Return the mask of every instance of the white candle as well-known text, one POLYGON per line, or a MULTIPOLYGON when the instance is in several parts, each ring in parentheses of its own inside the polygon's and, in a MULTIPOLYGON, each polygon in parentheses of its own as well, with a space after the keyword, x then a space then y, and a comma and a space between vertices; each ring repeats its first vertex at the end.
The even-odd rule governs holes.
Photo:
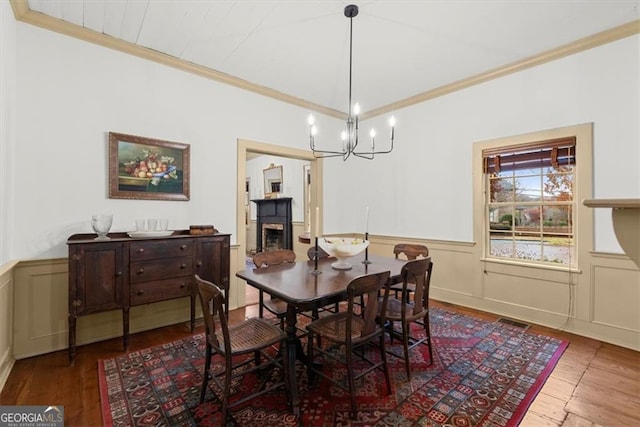
POLYGON ((366 213, 365 220, 366 225, 365 232, 368 233, 369 225, 369 208, 367 205, 366 209, 366 213))
POLYGON ((320 237, 319 218, 319 208, 320 207, 316 206, 315 213, 315 235, 316 237, 320 237))

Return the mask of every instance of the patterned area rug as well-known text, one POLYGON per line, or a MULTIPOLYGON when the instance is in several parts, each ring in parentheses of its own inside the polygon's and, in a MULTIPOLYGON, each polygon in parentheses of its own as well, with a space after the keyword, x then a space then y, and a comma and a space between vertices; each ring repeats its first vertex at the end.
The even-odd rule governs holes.
MULTIPOLYGON (((297 419, 289 410, 284 389, 249 402, 233 412, 237 425, 244 426, 476 426, 516 426, 550 374, 568 344, 564 341, 532 333, 515 326, 497 322, 493 323, 442 309, 432 309, 430 316, 434 349, 434 363, 429 366, 428 347, 419 345, 411 354, 412 374, 411 381, 407 382, 402 358, 388 357, 393 382, 391 395, 387 395, 382 373, 367 375, 362 383, 357 384, 358 419, 349 419, 349 396, 326 380, 310 385, 303 367, 299 364, 298 373, 302 419, 297 419)), ((104 426, 221 426, 219 404, 215 397, 212 381, 204 404, 198 404, 204 363, 204 336, 200 334, 190 338, 100 361, 98 368, 104 426)), ((246 380, 235 386, 240 393, 256 385, 256 381, 246 380)), ((329 361, 324 368, 338 377, 345 375, 343 369, 331 366, 329 361)), ((391 350, 403 351, 395 339, 391 350)))

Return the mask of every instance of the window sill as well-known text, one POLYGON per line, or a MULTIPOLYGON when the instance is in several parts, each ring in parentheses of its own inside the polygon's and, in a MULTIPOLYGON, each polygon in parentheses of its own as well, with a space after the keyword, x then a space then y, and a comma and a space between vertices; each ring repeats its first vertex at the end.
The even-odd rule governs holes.
POLYGON ((523 267, 544 270, 562 272, 573 273, 578 274, 582 274, 581 270, 574 267, 557 266, 553 265, 529 263, 525 262, 501 259, 481 257, 481 262, 499 264, 512 266, 517 267, 523 267))

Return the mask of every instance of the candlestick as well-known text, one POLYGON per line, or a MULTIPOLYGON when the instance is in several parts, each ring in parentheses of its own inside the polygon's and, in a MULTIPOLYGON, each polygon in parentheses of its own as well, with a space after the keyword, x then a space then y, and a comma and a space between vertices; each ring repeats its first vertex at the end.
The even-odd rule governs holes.
MULTIPOLYGON (((365 249, 365 257, 364 261, 361 262, 366 265, 373 263, 368 259, 368 244, 367 247, 365 249)), ((365 241, 368 241, 369 237, 368 231, 366 234, 365 232, 365 241)))
MULTIPOLYGON (((320 207, 316 206, 315 213, 315 234, 316 238, 319 237, 320 233, 319 224, 319 208, 320 207)), ((317 244, 316 246, 316 251, 317 249, 317 244)))
POLYGON ((368 233, 369 223, 369 206, 366 207, 365 222, 365 232, 368 233))
POLYGON ((312 273, 310 274, 317 275, 318 275, 322 273, 322 272, 318 270, 318 257, 319 259, 318 253, 319 255, 318 248, 318 238, 316 235, 315 239, 315 243, 314 262, 314 270, 310 272, 312 273))

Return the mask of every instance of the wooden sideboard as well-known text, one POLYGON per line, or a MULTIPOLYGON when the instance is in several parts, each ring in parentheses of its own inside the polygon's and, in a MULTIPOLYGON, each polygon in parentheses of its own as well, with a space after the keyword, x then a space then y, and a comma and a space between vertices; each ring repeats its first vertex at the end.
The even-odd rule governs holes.
POLYGON ((123 310, 123 339, 125 351, 129 345, 129 307, 166 300, 185 297, 190 297, 190 319, 192 333, 195 326, 195 303, 196 299, 195 274, 224 288, 228 308, 230 253, 230 234, 190 235, 188 230, 180 230, 167 237, 132 238, 126 233, 109 233, 109 240, 94 240, 96 234, 75 234, 68 239, 69 257, 69 359, 72 366, 75 360, 76 334, 76 323, 79 316, 110 310, 123 310))

